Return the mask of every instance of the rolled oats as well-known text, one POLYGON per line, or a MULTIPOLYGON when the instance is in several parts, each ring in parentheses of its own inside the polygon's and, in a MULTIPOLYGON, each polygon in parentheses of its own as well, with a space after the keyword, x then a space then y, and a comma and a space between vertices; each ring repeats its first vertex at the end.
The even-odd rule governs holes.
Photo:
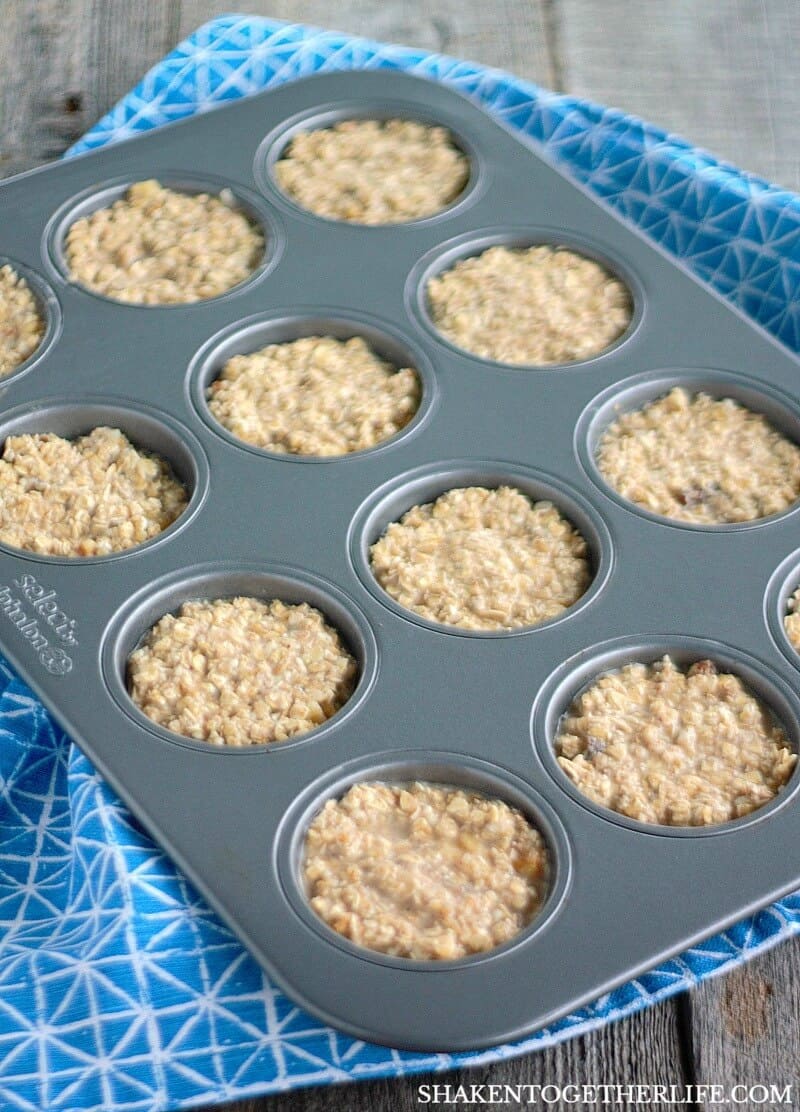
POLYGON ((721 524, 754 520, 782 511, 800 498, 800 448, 778 432, 763 415, 751 411, 730 398, 715 399, 702 392, 693 395, 681 387, 674 387, 668 394, 635 411, 621 414, 604 433, 597 452, 597 464, 605 479, 623 496, 650 511, 678 520, 701 524, 721 524))
POLYGON ((313 729, 337 712, 352 694, 357 676, 357 664, 337 633, 318 610, 305 603, 296 605, 247 597, 185 602, 177 614, 166 614, 148 633, 128 661, 128 676, 130 696, 148 718, 177 734, 218 745, 245 746, 285 740, 313 729))
POLYGON ((469 160, 454 144, 451 135, 445 128, 402 119, 376 120, 343 120, 331 127, 296 134, 275 166, 275 175, 281 188, 302 207, 320 216, 369 225, 388 224, 423 218, 443 210, 461 194, 469 178, 469 160))
POLYGON ((603 352, 625 332, 632 319, 632 301, 627 287, 597 262, 566 249, 539 244, 528 248, 490 247, 479 255, 460 260, 452 268, 429 280, 426 293, 433 323, 442 335, 463 350, 486 359, 512 365, 553 365, 589 358, 603 352))
POLYGON ((119 429, 100 427, 71 441, 50 433, 7 436, 0 461, 0 538, 4 543, 42 554, 70 557, 90 557, 122 551, 147 541, 167 528, 186 509, 188 494, 164 460, 136 449, 119 429))
POLYGON ((398 370, 378 357, 359 336, 346 340, 315 336, 267 346, 251 354, 235 356, 226 363, 219 377, 208 387, 209 409, 218 421, 241 440, 267 450, 303 455, 337 456, 369 448, 393 436, 407 424, 419 407, 420 387, 416 371, 409 369, 398 370))
POLYGON ((379 584, 400 604, 432 621, 472 630, 500 630, 537 624, 559 614, 582 596, 592 579, 586 541, 549 501, 532 502, 521 492, 509 487, 497 488, 469 487, 450 490, 431 503, 413 507, 370 548, 370 566, 379 584))
POLYGON ((787 608, 788 612, 784 619, 784 626, 788 637, 794 648, 800 652, 800 587, 798 587, 789 600, 787 608))
POLYGON ((74 222, 67 232, 65 249, 71 280, 95 292, 122 302, 150 305, 188 303, 215 297, 243 282, 261 263, 265 243, 261 231, 236 207, 234 196, 226 189, 217 196, 176 192, 151 179, 132 184, 123 198, 74 222))
POLYGON ((354 784, 340 800, 329 800, 308 827, 304 849, 303 874, 310 906, 333 930, 361 946, 390 955, 423 960, 452 960, 493 949, 515 937, 539 913, 548 893, 550 867, 545 840, 520 812, 504 802, 465 790, 417 782, 399 785, 374 782, 354 784))
POLYGON ((634 663, 601 676, 572 702, 554 744, 559 765, 581 791, 593 801, 638 821, 671 826, 699 826, 723 823, 748 814, 769 802, 785 786, 798 760, 783 729, 736 675, 719 672, 711 660, 696 662, 685 673, 667 656, 652 665, 634 663))
POLYGON ((39 346, 44 334, 45 326, 33 295, 26 281, 7 264, 0 267, 0 378, 8 374, 30 358, 39 346))

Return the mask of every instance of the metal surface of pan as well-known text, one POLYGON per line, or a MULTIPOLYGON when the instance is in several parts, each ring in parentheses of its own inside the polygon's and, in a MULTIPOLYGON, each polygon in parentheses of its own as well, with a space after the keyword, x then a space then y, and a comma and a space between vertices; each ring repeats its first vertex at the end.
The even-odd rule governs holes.
POLYGON ((800 662, 782 632, 781 614, 799 581, 798 509, 733 528, 688 528, 640 511, 611 492, 594 467, 594 445, 610 414, 683 382, 745 400, 796 439, 800 428, 800 362, 552 165, 533 147, 444 86, 399 73, 357 72, 314 77, 0 185, 0 253, 30 278, 48 329, 40 351, 0 384, 0 439, 18 430, 78 434, 105 419, 166 457, 191 489, 190 509, 170 530, 141 548, 98 560, 61 560, 0 546, 0 592, 15 604, 0 609, 0 647, 100 771, 286 992, 315 1014, 356 1036, 394 1046, 430 1050, 465 1050, 513 1039, 554 1020, 800 885, 798 772, 773 803, 738 823, 679 832, 632 823, 588 803, 566 782, 551 753, 555 726, 569 699, 599 671, 670 652, 681 663, 709 654, 739 673, 781 720, 795 748, 800 738, 800 662), (306 906, 297 869, 302 832, 321 803, 361 778, 457 783, 503 797, 539 822, 555 864, 551 894, 539 919, 503 948, 470 959, 425 965, 360 950, 326 928, 306 906), (314 603, 335 623, 358 660, 361 678, 351 701, 322 727, 284 744, 229 750, 179 738, 142 717, 125 692, 125 660, 148 626, 187 599, 242 593, 314 603), (404 611, 371 578, 366 548, 404 509, 455 485, 507 482, 553 500, 588 538, 595 580, 584 598, 557 620, 507 634, 473 635, 436 626, 404 611), (319 332, 363 336, 387 357, 416 364, 424 387, 421 411, 402 433, 376 448, 329 460, 284 457, 239 444, 209 415, 204 394, 225 358, 271 341, 319 332), (428 316, 423 288, 430 275, 489 244, 563 243, 602 260, 628 283, 635 303, 632 324, 620 341, 596 358, 559 367, 513 368, 470 356, 439 337, 428 316), (118 195, 123 184, 150 176, 182 188, 227 187, 265 231, 265 259, 252 277, 219 298, 180 307, 138 307, 97 296, 69 282, 61 245, 69 221, 118 195), (297 128, 354 115, 430 120, 449 128, 473 164, 464 196, 435 217, 403 225, 364 227, 316 218, 283 196, 273 177, 275 158, 297 128), (68 644, 35 608, 44 594, 72 624, 68 644))

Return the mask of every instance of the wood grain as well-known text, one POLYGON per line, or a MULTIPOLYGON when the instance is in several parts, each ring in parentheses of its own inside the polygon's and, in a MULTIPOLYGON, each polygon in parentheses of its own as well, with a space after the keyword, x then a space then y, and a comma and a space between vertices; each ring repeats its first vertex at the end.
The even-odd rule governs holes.
POLYGON ((56 157, 68 145, 80 136, 92 118, 83 73, 86 61, 86 43, 70 36, 70 25, 81 25, 89 11, 84 0, 42 0, 33 8, 20 2, 3 6, 2 73, 0 83, 0 173, 7 176, 56 157))
MULTIPOLYGON (((376 3, 372 0, 348 0, 343 4, 331 0, 256 0, 247 4, 247 11, 293 22, 298 22, 339 30, 372 38, 443 52, 512 70, 518 75, 551 85, 555 76, 547 33, 548 0, 493 0, 489 3, 476 0, 392 0, 376 3)), ((186 34, 220 9, 208 0, 183 0, 181 7, 181 33, 186 34)))
POLYGON ((80 137, 124 92, 137 82, 145 70, 175 44, 178 11, 173 4, 129 2, 125 0, 38 0, 34 3, 0 0, 3 22, 0 50, 0 176, 7 176, 55 158, 80 137))
POLYGON ((695 1074, 700 1082, 729 1084, 794 1086, 795 1108, 800 1100, 800 1027, 796 1018, 800 1013, 800 939, 796 938, 722 977, 703 982, 691 995, 693 1045, 690 1051, 695 1074))
POLYGON ((800 189, 800 152, 797 123, 800 100, 800 68, 796 63, 800 39, 800 4, 795 0, 716 0, 712 3, 699 3, 695 0, 668 0, 655 4, 642 4, 640 0, 616 0, 612 3, 558 0, 560 49, 563 57, 563 80, 568 91, 621 108, 678 133, 723 158, 792 189, 800 189))

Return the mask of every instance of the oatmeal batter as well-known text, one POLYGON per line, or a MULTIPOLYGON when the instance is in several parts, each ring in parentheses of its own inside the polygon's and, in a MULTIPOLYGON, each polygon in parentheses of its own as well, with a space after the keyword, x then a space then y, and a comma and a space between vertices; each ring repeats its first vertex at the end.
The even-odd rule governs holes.
POLYGON ((401 605, 436 623, 475 630, 501 630, 534 625, 560 614, 583 595, 592 579, 588 549, 584 539, 549 501, 533 502, 521 492, 508 486, 495 489, 469 487, 450 490, 431 503, 413 507, 398 522, 392 523, 370 550, 370 565, 379 584, 401 605))
POLYGON ((244 281, 260 265, 264 251, 264 239, 259 229, 238 209, 231 191, 224 190, 218 195, 180 193, 164 187, 153 179, 132 184, 125 197, 74 222, 66 236, 66 253, 70 279, 95 292, 122 302, 150 305, 188 303, 215 297, 244 281))
POLYGON ((784 626, 789 640, 796 650, 800 651, 800 586, 788 600, 788 612, 784 619, 784 626))
POLYGON ((555 744, 559 765, 582 792, 597 803, 639 821, 671 826, 699 826, 719 824, 744 816, 768 803, 787 783, 797 759, 782 728, 736 675, 719 672, 709 659, 695 663, 685 673, 666 657, 651 665, 635 663, 601 676, 571 704, 555 744))
POLYGON ((302 455, 336 456, 369 448, 395 435, 409 422, 419 406, 420 386, 415 370, 398 370, 378 357, 359 336, 346 340, 315 336, 267 346, 256 352, 231 358, 208 390, 209 409, 218 421, 240 440, 267 450, 302 455))
POLYGON ((540 245, 527 248, 491 247, 479 255, 460 260, 451 269, 430 280, 426 291, 431 318, 440 333, 457 347, 480 357, 511 365, 549 365, 566 363, 595 357, 615 342, 628 328, 632 315, 632 301, 626 286, 598 263, 564 248, 540 245))
POLYGON ((69 557, 91 557, 122 551, 147 541, 167 528, 185 510, 189 495, 163 459, 136 449, 119 429, 100 427, 71 441, 50 433, 8 436, 0 460, 0 538, 4 543, 42 554, 69 557))
POLYGON ((36 301, 27 283, 7 264, 0 267, 0 378, 8 374, 27 360, 38 348, 44 334, 44 323, 39 313, 36 301))
POLYGON ((280 186, 296 203, 319 216, 368 225, 390 224, 428 217, 446 208, 461 194, 469 178, 470 164, 445 128, 402 119, 376 120, 351 119, 339 122, 332 127, 296 134, 275 167, 275 175, 280 186))
POLYGON ((421 960, 452 960, 493 949, 517 935, 538 913, 548 893, 549 865, 545 841, 518 810, 501 801, 463 790, 418 782, 402 785, 363 783, 352 786, 340 800, 329 800, 311 823, 306 838, 303 872, 311 908, 334 930, 363 947, 391 955, 421 960))
POLYGON ((335 714, 352 695, 357 677, 357 665, 338 634, 319 611, 305 603, 297 605, 246 597, 185 602, 176 615, 168 614, 154 626, 128 660, 128 676, 130 696, 144 714, 159 725, 184 736, 218 745, 245 746, 282 741, 313 729, 335 714))
POLYGON ((700 524, 722 524, 755 520, 785 510, 800 497, 800 448, 777 431, 763 415, 751 411, 731 399, 715 399, 704 393, 690 394, 685 388, 675 387, 666 395, 635 411, 622 414, 607 430, 598 447, 597 464, 604 477, 617 492, 648 511, 682 521, 700 524))

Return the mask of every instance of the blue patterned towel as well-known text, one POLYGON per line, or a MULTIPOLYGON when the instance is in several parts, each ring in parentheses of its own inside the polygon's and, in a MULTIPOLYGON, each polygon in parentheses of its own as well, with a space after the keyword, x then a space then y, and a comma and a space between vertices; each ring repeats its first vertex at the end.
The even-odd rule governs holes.
MULTIPOLYGON (((429 1071, 509 1057, 571 1037, 657 1001, 742 961, 800 930, 800 894, 790 897, 520 1043, 470 1055, 402 1053, 352 1040, 312 1020, 272 986, 228 931, 140 828, 19 679, 0 660, 0 1107, 35 1112, 93 1110, 151 1112, 336 1081, 429 1071)), ((82 152, 313 72, 362 68, 404 69, 445 82, 473 98, 495 115, 537 139, 591 188, 792 348, 800 351, 800 198, 736 170, 635 119, 454 59, 261 19, 227 16, 207 24, 176 49, 73 149, 82 152)))

